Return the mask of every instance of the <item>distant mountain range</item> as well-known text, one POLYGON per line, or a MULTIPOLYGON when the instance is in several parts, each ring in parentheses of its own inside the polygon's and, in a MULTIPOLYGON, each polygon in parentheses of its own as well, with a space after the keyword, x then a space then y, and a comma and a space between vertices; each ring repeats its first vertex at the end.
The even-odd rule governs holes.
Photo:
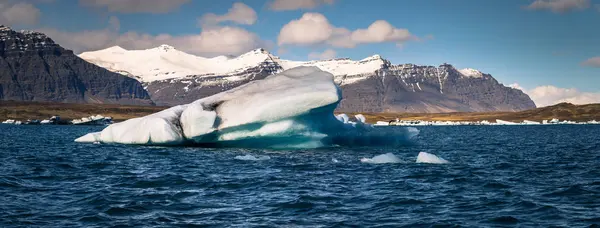
POLYGON ((153 104, 148 93, 137 80, 107 70, 85 61, 78 57, 70 50, 66 50, 57 44, 50 38, 41 33, 29 31, 17 32, 6 26, 0 26, 0 100, 35 101, 47 101, 77 103, 105 103, 147 105, 153 104))
POLYGON ((335 75, 335 81, 342 87, 344 97, 337 111, 350 112, 423 112, 486 111, 516 111, 535 108, 534 102, 522 91, 505 86, 497 82, 492 76, 473 69, 456 70, 453 66, 446 64, 437 67, 408 64, 392 65, 388 60, 376 55, 357 61, 343 58, 308 62, 284 60, 263 49, 257 49, 236 57, 219 56, 212 58, 205 58, 185 53, 167 45, 162 45, 153 49, 141 50, 126 50, 120 47, 113 47, 102 50, 79 54, 81 58, 115 72, 135 78, 144 83, 154 102, 160 105, 172 105, 188 103, 199 98, 211 95, 284 70, 303 65, 316 66, 335 75))
POLYGON ((40 33, 30 32, 15 32, 6 27, 0 30, 0 49, 2 56, 1 64, 9 64, 0 70, 0 100, 24 100, 93 103, 154 104, 167 106, 187 103, 297 66, 316 66, 333 74, 343 93, 343 99, 338 108, 342 112, 427 112, 516 111, 535 108, 534 102, 520 90, 504 86, 489 75, 473 69, 456 69, 451 65, 445 64, 438 66, 419 66, 411 64, 394 65, 380 56, 376 55, 357 61, 344 58, 318 61, 294 61, 281 59, 263 49, 257 49, 236 57, 224 56, 205 58, 185 53, 167 45, 145 50, 126 50, 117 46, 97 51, 81 53, 78 57, 54 43, 51 39, 40 33))

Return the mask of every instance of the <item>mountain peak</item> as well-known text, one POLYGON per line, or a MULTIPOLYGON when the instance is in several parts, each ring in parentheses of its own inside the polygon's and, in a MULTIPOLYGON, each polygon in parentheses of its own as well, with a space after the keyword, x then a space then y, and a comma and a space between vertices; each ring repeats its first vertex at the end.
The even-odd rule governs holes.
POLYGON ((370 56, 361 60, 361 62, 367 61, 382 60, 384 59, 379 55, 377 54, 370 56))
POLYGON ((165 44, 163 44, 155 48, 154 49, 162 51, 165 51, 176 50, 176 48, 172 46, 165 44))
MULTIPOLYGON (((255 58, 258 57, 263 58, 263 56, 267 56, 273 58, 277 58, 268 51, 262 48, 257 48, 237 56, 237 58, 249 58, 251 55, 252 57, 250 58, 255 58)), ((236 58, 235 56, 234 58, 236 58)))
POLYGON ((262 48, 258 48, 256 49, 255 49, 246 53, 247 54, 253 53, 254 54, 270 54, 270 52, 262 48))
POLYGON ((479 78, 483 76, 483 73, 480 71, 475 69, 469 68, 463 68, 465 69, 458 70, 461 74, 467 77, 470 77, 479 78))
POLYGON ((105 51, 116 52, 120 52, 127 51, 127 50, 117 45, 115 46, 114 46, 104 49, 105 51))
POLYGON ((0 25, 0 31, 8 31, 12 30, 12 28, 8 26, 1 24, 0 25))

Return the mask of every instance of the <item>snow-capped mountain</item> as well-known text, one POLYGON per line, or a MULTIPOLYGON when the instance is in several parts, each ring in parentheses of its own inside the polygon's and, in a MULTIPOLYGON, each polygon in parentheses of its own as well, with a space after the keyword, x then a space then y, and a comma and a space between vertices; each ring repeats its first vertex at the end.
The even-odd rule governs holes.
POLYGON ((212 58, 205 58, 193 55, 180 51, 169 45, 160 45, 159 47, 143 50, 126 50, 118 46, 111 47, 103 50, 82 53, 78 56, 88 61, 109 70, 136 78, 143 82, 151 82, 159 80, 183 78, 190 75, 230 75, 239 73, 256 66, 272 57, 269 53, 260 49, 232 58, 225 56, 220 56, 212 58))
POLYGON ((492 76, 473 69, 455 69, 452 65, 444 64, 437 67, 406 64, 394 65, 377 54, 361 60, 353 60, 344 58, 314 61, 294 61, 281 59, 263 49, 256 49, 236 57, 219 56, 212 58, 205 58, 185 53, 167 45, 162 45, 158 47, 144 50, 128 50, 118 47, 83 53, 78 56, 88 61, 112 71, 135 78, 144 83, 154 102, 160 105, 173 105, 186 103, 204 97, 298 66, 316 66, 333 74, 336 82, 342 87, 344 97, 337 110, 347 112, 438 112, 463 111, 514 111, 535 108, 535 105, 527 95, 516 89, 507 87, 497 82, 492 76))
POLYGON ((193 55, 180 51, 169 45, 161 45, 157 47, 144 50, 126 50, 118 46, 111 47, 103 50, 82 53, 78 56, 87 61, 115 72, 135 78, 143 82, 150 82, 168 79, 180 79, 192 75, 196 77, 218 75, 236 75, 266 62, 270 62, 279 66, 284 70, 303 65, 316 66, 337 76, 346 75, 355 75, 371 73, 379 69, 385 64, 389 64, 378 55, 372 56, 359 61, 355 61, 348 59, 336 59, 320 61, 298 61, 282 60, 263 49, 256 49, 237 57, 218 56, 211 58, 206 58, 193 55))

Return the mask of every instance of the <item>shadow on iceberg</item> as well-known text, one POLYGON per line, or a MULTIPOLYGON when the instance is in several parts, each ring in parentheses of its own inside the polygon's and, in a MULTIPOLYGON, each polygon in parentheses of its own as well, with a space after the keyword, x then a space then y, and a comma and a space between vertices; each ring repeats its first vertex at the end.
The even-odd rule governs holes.
POLYGON ((363 115, 357 115, 358 122, 351 122, 345 114, 334 116, 333 112, 342 98, 341 89, 333 82, 333 75, 314 67, 302 67, 294 68, 208 97, 197 100, 189 104, 176 106, 144 117, 136 118, 110 125, 101 132, 90 133, 75 140, 77 142, 90 142, 154 145, 192 145, 210 147, 286 148, 314 148, 336 146, 395 146, 407 143, 418 134, 418 130, 411 128, 377 128, 365 123, 363 115))

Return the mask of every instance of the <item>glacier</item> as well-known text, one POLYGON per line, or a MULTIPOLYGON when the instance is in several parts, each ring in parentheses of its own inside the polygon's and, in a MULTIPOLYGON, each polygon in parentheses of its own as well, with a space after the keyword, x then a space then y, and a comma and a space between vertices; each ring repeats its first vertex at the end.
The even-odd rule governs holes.
POLYGON ((342 98, 341 90, 335 82, 332 74, 313 66, 300 66, 243 85, 184 105, 177 106, 146 116, 132 119, 110 125, 100 132, 89 133, 75 140, 76 142, 89 143, 93 142, 148 145, 192 145, 208 147, 285 148, 314 148, 336 146, 396 146, 409 142, 419 131, 414 128, 378 128, 365 123, 365 116, 356 115, 357 122, 350 121, 346 114, 335 116, 334 110, 342 98))

